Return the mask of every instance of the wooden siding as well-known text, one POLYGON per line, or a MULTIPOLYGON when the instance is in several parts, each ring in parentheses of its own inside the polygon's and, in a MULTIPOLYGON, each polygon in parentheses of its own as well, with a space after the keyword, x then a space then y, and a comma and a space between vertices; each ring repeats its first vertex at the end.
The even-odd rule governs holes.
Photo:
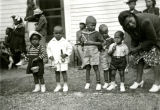
POLYGON ((23 18, 25 17, 26 11, 26 4, 27 0, 0 0, 0 40, 4 40, 5 35, 5 31, 6 27, 11 26, 12 26, 12 21, 11 16, 14 15, 18 15, 22 17, 23 18))
MULTIPOLYGON (((109 36, 110 34, 113 38, 113 34, 118 30, 122 30, 121 26, 119 24, 118 20, 118 16, 121 11, 129 9, 127 5, 125 4, 125 0, 64 0, 65 15, 65 19, 66 33, 67 38, 73 42, 75 42, 76 37, 75 37, 77 29, 78 31, 79 29, 79 22, 83 21, 84 22, 85 22, 85 18, 90 15, 94 16, 97 20, 97 23, 96 30, 98 30, 99 25, 103 23, 107 25, 109 28, 109 36)), ((137 4, 136 9, 140 11, 144 10, 146 8, 145 4, 145 0, 138 0, 137 4)), ((160 9, 160 1, 158 0, 157 1, 157 5, 160 9)))

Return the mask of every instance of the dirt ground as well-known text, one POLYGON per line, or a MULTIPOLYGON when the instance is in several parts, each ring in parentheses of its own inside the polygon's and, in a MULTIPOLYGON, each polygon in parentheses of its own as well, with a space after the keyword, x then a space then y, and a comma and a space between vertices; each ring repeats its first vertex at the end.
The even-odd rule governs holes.
MULTIPOLYGON (((139 88, 135 91, 129 90, 129 86, 134 82, 136 73, 134 69, 130 69, 128 74, 126 74, 126 93, 119 93, 119 86, 114 90, 109 92, 105 90, 98 92, 95 89, 96 84, 95 83, 95 75, 92 69, 91 80, 91 87, 89 91, 84 90, 85 80, 85 70, 77 70, 77 68, 71 68, 68 72, 69 93, 64 93, 61 91, 55 94, 53 91, 56 85, 55 79, 55 75, 53 71, 52 72, 48 66, 45 69, 45 76, 44 74, 46 84, 47 92, 45 93, 34 93, 30 92, 34 89, 33 79, 32 75, 27 75, 24 68, 18 69, 14 69, 7 71, 1 71, 0 84, 0 106, 1 110, 160 110, 160 92, 156 93, 149 93, 148 90, 152 86, 153 80, 153 75, 152 70, 148 69, 144 71, 144 77, 145 83, 143 88, 139 88)), ((101 81, 103 84, 103 75, 101 71, 101 81)), ((117 84, 119 84, 119 76, 117 73, 117 84)))

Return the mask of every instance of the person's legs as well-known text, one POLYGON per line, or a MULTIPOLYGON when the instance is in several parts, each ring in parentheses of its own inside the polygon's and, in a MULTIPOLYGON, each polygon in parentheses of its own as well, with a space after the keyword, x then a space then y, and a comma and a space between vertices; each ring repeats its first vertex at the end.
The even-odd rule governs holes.
POLYGON ((68 79, 67 76, 67 72, 66 71, 62 71, 63 80, 64 80, 63 92, 67 92, 68 91, 68 87, 67 80, 68 79))
POLYGON ((60 83, 60 71, 55 71, 56 79, 56 83, 60 83))
POLYGON ((31 92, 36 92, 40 91, 40 87, 39 83, 38 74, 34 73, 33 74, 35 86, 35 89, 31 92))
POLYGON ((117 85, 116 85, 115 81, 116 71, 117 70, 113 69, 111 71, 111 81, 110 86, 106 89, 110 91, 111 90, 115 89, 117 85))
POLYGON ((35 84, 39 84, 39 82, 38 75, 35 73, 33 73, 34 81, 35 84))
POLYGON ((154 82, 155 80, 154 84, 159 85, 160 85, 160 65, 159 65, 152 67, 152 68, 154 72, 154 82))
POLYGON ((124 71, 125 70, 120 70, 119 73, 121 82, 125 83, 124 82, 125 80, 124 71))
POLYGON ((39 76, 39 80, 41 84, 45 84, 43 75, 39 75, 38 78, 39 76))
POLYGON ((93 68, 96 75, 96 79, 97 85, 99 83, 100 85, 100 72, 98 66, 99 65, 93 65, 93 68))
POLYGON ((96 75, 96 79, 97 85, 96 86, 96 90, 101 90, 101 86, 100 77, 100 72, 98 66, 99 65, 93 65, 93 68, 96 75))
POLYGON ((90 85, 90 75, 91 65, 86 65, 86 82, 85 89, 89 89, 90 85))
POLYGON ((38 76, 41 84, 41 92, 45 92, 46 90, 44 79, 43 75, 40 75, 38 76))
POLYGON ((125 78, 124 74, 124 70, 121 70, 119 71, 121 83, 120 84, 120 90, 121 92, 125 92, 125 88, 124 84, 125 78))
POLYGON ((54 90, 54 92, 58 92, 61 88, 60 81, 60 71, 55 71, 56 79, 57 86, 56 87, 54 90))
POLYGON ((142 77, 143 73, 144 65, 145 64, 143 59, 142 58, 136 66, 137 66, 137 75, 136 82, 140 83, 142 81, 142 77))
POLYGON ((152 68, 154 72, 154 83, 149 91, 150 92, 158 92, 160 89, 160 65, 159 65, 152 67, 152 68))
POLYGON ((86 83, 90 83, 90 77, 91 65, 86 65, 86 83))
POLYGON ((67 78, 68 80, 67 76, 67 72, 66 71, 62 71, 62 75, 63 77, 64 83, 67 83, 67 78))
POLYGON ((104 81, 107 83, 111 82, 108 80, 110 80, 109 77, 109 70, 104 70, 104 81))
POLYGON ((130 89, 136 89, 140 86, 141 87, 143 87, 144 81, 142 79, 143 71, 144 67, 144 63, 145 64, 143 59, 141 59, 136 66, 137 72, 137 76, 136 80, 130 87, 130 89))

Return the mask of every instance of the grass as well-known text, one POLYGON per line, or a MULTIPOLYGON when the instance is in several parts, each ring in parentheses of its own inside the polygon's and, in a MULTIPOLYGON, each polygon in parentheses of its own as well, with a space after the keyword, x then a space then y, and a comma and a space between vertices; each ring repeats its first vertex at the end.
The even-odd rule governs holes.
MULTIPOLYGON (((143 88, 139 88, 135 91, 129 90, 129 86, 132 84, 135 79, 135 70, 131 68, 128 74, 126 74, 126 87, 127 91, 124 93, 119 93, 119 86, 114 90, 109 92, 105 90, 98 92, 95 89, 96 84, 95 83, 95 75, 93 70, 91 76, 91 87, 89 91, 84 90, 85 80, 85 70, 80 71, 72 67, 68 72, 69 93, 64 93, 61 91, 55 94, 53 91, 56 85, 54 73, 52 73, 48 67, 45 71, 45 79, 47 91, 46 93, 33 93, 31 92, 34 87, 32 75, 26 75, 24 69, 13 70, 9 71, 4 71, 1 75, 2 77, 0 82, 1 86, 0 99, 0 104, 1 110, 160 110, 160 92, 156 93, 149 93, 148 90, 152 86, 153 80, 153 75, 151 70, 145 70, 144 78, 145 80, 145 84, 143 88)), ((119 76, 117 73, 117 82, 119 85, 119 76)), ((102 83, 103 81, 103 74, 101 74, 102 83)))

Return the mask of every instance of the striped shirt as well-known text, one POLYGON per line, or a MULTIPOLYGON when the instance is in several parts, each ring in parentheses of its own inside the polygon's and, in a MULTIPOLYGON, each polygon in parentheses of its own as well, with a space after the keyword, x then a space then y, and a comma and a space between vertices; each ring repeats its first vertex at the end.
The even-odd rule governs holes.
POLYGON ((46 57, 46 53, 44 47, 41 45, 37 46, 39 47, 33 47, 35 46, 31 45, 27 54, 28 59, 30 56, 37 56, 41 59, 45 58, 46 57))

